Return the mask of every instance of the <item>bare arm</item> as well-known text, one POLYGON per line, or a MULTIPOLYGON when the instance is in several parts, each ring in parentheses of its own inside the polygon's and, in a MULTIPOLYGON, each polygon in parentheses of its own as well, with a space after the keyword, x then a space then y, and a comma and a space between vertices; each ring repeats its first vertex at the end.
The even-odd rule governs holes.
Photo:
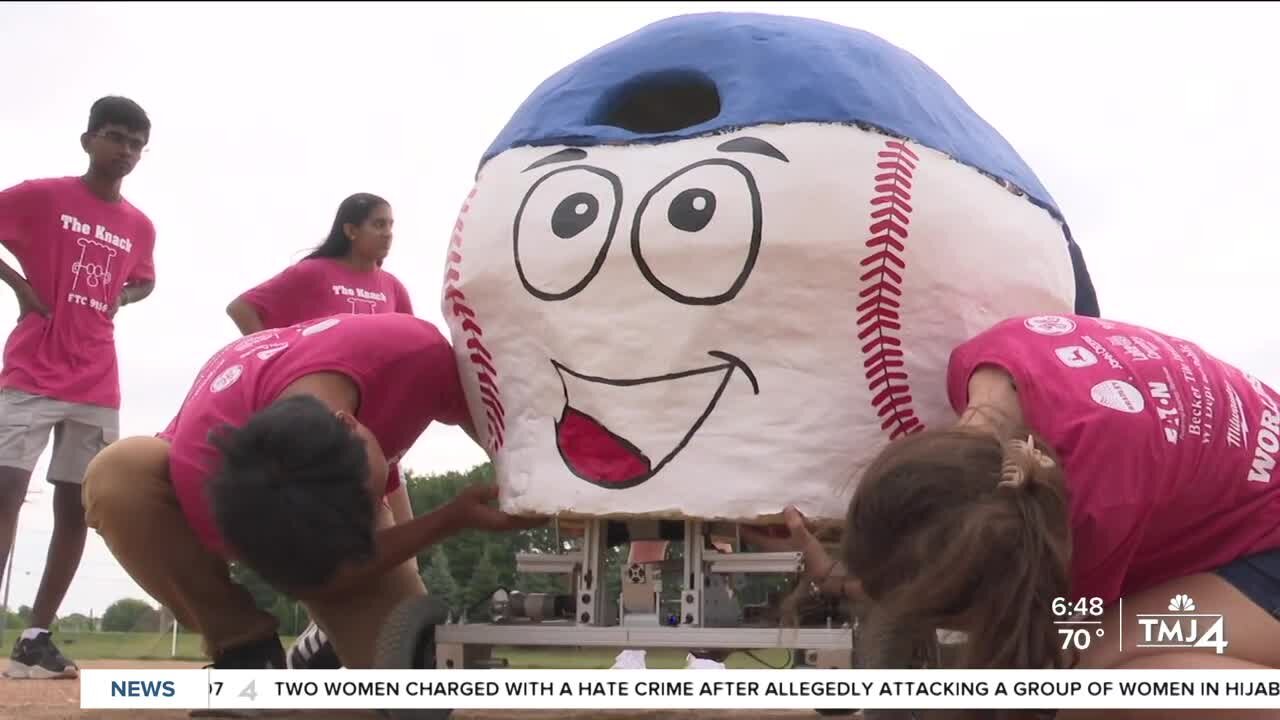
POLYGON ((387 496, 387 503, 395 523, 400 524, 407 522, 413 517, 412 507, 410 499, 407 492, 407 488, 402 482, 398 488, 387 496))
MULTIPOLYGON (((370 560, 341 567, 329 581, 319 588, 298 590, 293 593, 301 599, 334 597, 350 591, 417 556, 421 551, 463 530, 478 530, 498 532, 532 528, 545 524, 547 519, 510 516, 488 505, 498 499, 498 488, 492 485, 475 485, 463 489, 453 500, 435 510, 377 531, 374 536, 374 555, 370 560)), ((354 414, 360 400, 356 386, 345 376, 332 372, 320 372, 303 376, 286 387, 280 397, 306 393, 315 396, 335 411, 354 414)))
POLYGON ((859 602, 865 601, 866 597, 860 581, 849 576, 843 562, 835 562, 831 567, 829 573, 824 577, 815 578, 812 582, 820 593, 835 596, 842 596, 852 601, 859 602))
POLYGON ((151 295, 155 287, 155 280, 148 280, 129 284, 126 285, 122 290, 120 298, 120 307, 140 302, 151 295))
POLYGON ((17 292, 21 286, 25 286, 29 287, 29 285, 24 277, 13 268, 7 262, 0 258, 0 278, 11 288, 17 292))
POLYGON ((375 551, 373 559, 357 566, 349 565, 343 567, 322 587, 296 593, 301 600, 335 597, 364 585, 399 565, 413 559, 423 550, 463 530, 458 512, 451 503, 411 520, 379 530, 375 535, 375 551))
POLYGON ((859 601, 866 600, 860 580, 850 577, 843 562, 833 558, 827 549, 812 531, 807 520, 795 508, 786 508, 784 515, 788 535, 784 537, 775 536, 766 531, 749 526, 741 526, 742 537, 752 544, 765 551, 801 552, 804 560, 804 573, 818 592, 830 595, 842 595, 850 600, 859 601))
POLYGON ((0 277, 14 292, 19 305, 19 320, 31 311, 47 317, 50 313, 49 309, 38 296, 25 278, 0 257, 0 277))
POLYGON ((248 335, 265 330, 265 326, 254 307, 238 297, 227 306, 226 311, 243 335, 248 335))
POLYGON ((323 587, 297 592, 300 599, 335 597, 360 587, 373 579, 414 558, 425 549, 461 531, 472 530, 498 532, 528 529, 546 524, 547 518, 510 516, 487 504, 498 498, 498 488, 493 485, 474 485, 465 488, 450 502, 432 511, 391 527, 379 530, 375 535, 375 553, 372 559, 361 564, 343 566, 323 587))
MULTIPOLYGON (((412 504, 408 495, 407 488, 402 479, 401 484, 390 494, 386 498, 386 502, 391 514, 393 523, 399 525, 407 523, 413 519, 412 504)), ((418 571, 417 558, 413 557, 405 562, 414 572, 418 571)))

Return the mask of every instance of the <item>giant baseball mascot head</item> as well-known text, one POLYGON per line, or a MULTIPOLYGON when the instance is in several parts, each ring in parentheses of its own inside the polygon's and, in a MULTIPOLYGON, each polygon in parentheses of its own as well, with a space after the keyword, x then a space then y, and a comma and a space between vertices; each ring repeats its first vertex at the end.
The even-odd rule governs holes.
POLYGON ((866 32, 803 18, 715 13, 672 18, 641 29, 584 57, 535 89, 483 156, 475 187, 462 208, 449 247, 442 301, 478 434, 494 460, 506 510, 568 515, 681 517, 747 520, 773 515, 791 502, 815 518, 841 518, 856 474, 885 442, 951 419, 943 376, 951 348, 1006 315, 1025 313, 1097 312, 1088 274, 1054 200, 1010 145, 931 70, 910 54, 866 32))

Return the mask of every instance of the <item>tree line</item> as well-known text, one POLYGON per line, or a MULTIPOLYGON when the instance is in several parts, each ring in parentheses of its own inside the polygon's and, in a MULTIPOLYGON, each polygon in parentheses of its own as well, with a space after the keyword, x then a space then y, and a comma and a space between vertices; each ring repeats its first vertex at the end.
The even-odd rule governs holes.
MULTIPOLYGON (((149 601, 133 598, 125 598, 112 603, 100 617, 92 617, 77 613, 57 618, 53 624, 53 630, 64 633, 103 632, 156 632, 170 629, 173 621, 171 614, 165 608, 156 608, 149 601)), ((32 607, 24 605, 13 611, 5 611, 2 617, 4 629, 21 631, 30 626, 32 607)))

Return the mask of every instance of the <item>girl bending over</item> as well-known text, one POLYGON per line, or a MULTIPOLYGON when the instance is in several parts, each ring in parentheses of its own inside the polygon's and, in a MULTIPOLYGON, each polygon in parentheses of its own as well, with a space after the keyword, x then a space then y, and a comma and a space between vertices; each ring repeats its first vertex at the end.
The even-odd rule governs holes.
MULTIPOLYGON (((808 566, 824 589, 844 593, 866 605, 869 624, 879 628, 950 629, 967 633, 959 663, 970 668, 1277 668, 1280 660, 1280 395, 1266 384, 1184 340, 1128 324, 1078 316, 1041 316, 1005 320, 952 351, 947 390, 958 421, 891 442, 863 472, 849 506, 840 563, 829 557, 797 511, 788 509, 789 544, 805 551, 808 566), (1102 607, 1102 636, 1076 657, 1061 649, 1055 598, 1071 607, 1078 598, 1102 607), (1199 614, 1198 635, 1210 630, 1204 614, 1222 615, 1222 642, 1176 648, 1138 617, 1154 613, 1172 623, 1180 611, 1199 614)), ((1243 715, 1218 709, 1180 714, 1161 711, 1160 717, 1273 717, 1280 713, 1243 715)), ((747 533, 759 545, 778 546, 759 531, 747 533)))

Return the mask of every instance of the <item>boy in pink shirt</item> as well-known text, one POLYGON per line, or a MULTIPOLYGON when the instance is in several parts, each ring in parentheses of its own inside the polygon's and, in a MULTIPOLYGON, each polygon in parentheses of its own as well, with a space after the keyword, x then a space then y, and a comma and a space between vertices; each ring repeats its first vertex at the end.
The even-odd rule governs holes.
POLYGON ((1126 323, 1079 316, 1031 316, 1003 321, 952 351, 947 389, 959 423, 927 430, 889 444, 861 477, 848 511, 843 571, 834 571, 795 511, 788 511, 789 526, 819 567, 848 592, 869 601, 885 623, 927 623, 969 632, 969 666, 1039 668, 1066 664, 1053 599, 1096 607, 1106 642, 1093 642, 1079 660, 1086 667, 1280 668, 1280 393, 1189 341, 1126 323), (1198 612, 1223 615, 1225 647, 1171 648, 1147 641, 1137 615, 1185 612, 1193 602, 1198 612))
POLYGON ((394 219, 389 203, 381 197, 367 193, 356 193, 340 203, 327 238, 304 259, 245 292, 228 305, 227 312, 244 335, 266 329, 284 327, 315 318, 338 314, 414 313, 408 291, 396 277, 381 267, 391 247, 394 219))
POLYGON ((80 144, 89 157, 89 168, 83 176, 29 180, 0 192, 0 241, 19 262, 21 274, 0 260, 0 276, 16 293, 21 315, 6 343, 0 375, 0 527, 0 569, 8 557, 19 513, 35 465, 54 431, 53 454, 47 479, 54 487, 54 528, 42 580, 32 611, 31 626, 17 639, 6 675, 16 678, 75 677, 77 667, 58 650, 48 629, 80 564, 86 533, 80 487, 86 467, 95 454, 118 437, 120 393, 113 321, 120 307, 145 299, 154 289, 154 228, 149 218, 121 195, 122 180, 133 170, 149 140, 151 124, 143 109, 127 98, 105 97, 94 103, 80 144))
POLYGON ((446 506, 396 525, 384 500, 401 483, 396 463, 433 421, 472 428, 451 346, 433 325, 408 314, 388 313, 375 315, 337 315, 286 328, 255 333, 225 347, 204 366, 173 421, 159 436, 124 439, 101 453, 90 466, 85 483, 86 517, 127 572, 185 625, 199 631, 216 668, 286 667, 274 616, 257 608, 248 592, 229 578, 227 562, 238 559, 275 587, 297 598, 331 639, 342 664, 351 668, 371 667, 377 634, 386 615, 402 600, 427 593, 411 559, 428 546, 464 529, 506 530, 537 526, 543 521, 509 517, 486 504, 497 497, 493 488, 471 487, 446 506))

